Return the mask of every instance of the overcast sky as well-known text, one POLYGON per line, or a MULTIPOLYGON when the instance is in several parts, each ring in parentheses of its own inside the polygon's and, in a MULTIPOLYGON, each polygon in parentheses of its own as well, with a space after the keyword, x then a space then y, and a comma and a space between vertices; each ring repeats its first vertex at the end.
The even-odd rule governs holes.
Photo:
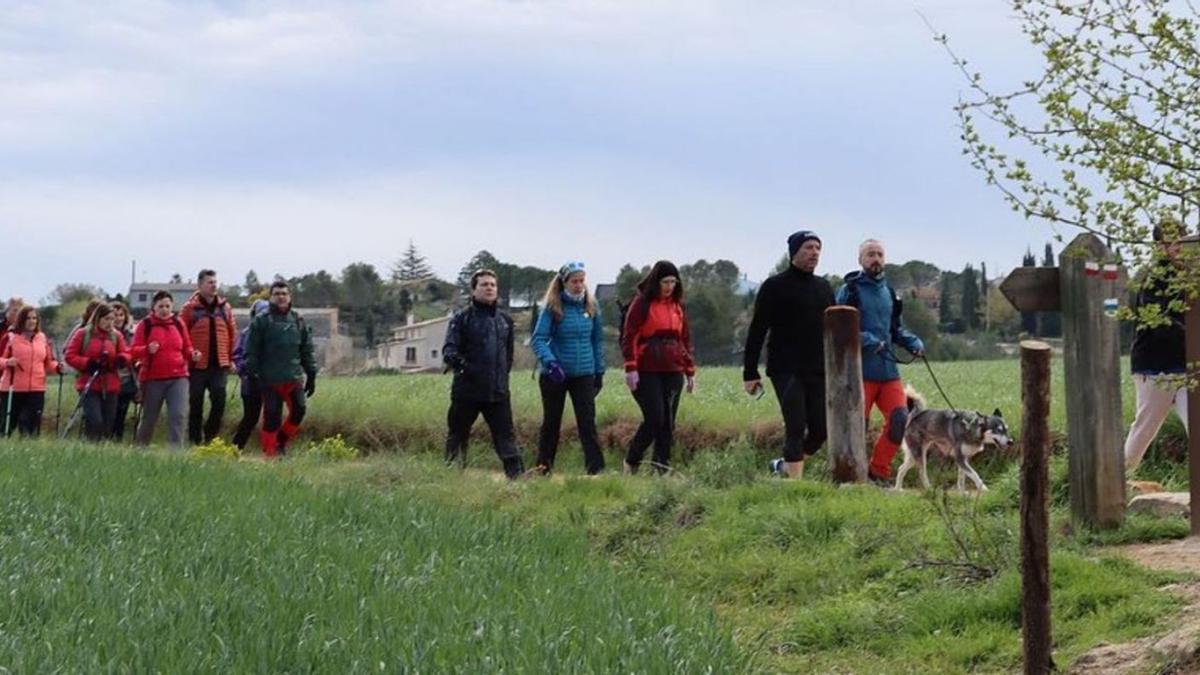
POLYGON ((919 10, 1000 87, 1030 76, 1038 62, 1002 0, 628 0, 435 0, 375 2, 5 0, 0 11, 0 292, 38 300, 61 281, 96 283, 110 292, 126 291, 134 258, 139 280, 164 281, 175 271, 190 279, 200 267, 215 267, 226 282, 240 282, 251 267, 264 279, 369 261, 385 271, 412 239, 442 277, 452 277, 479 248, 509 262, 554 268, 570 258, 587 261, 594 281, 609 281, 623 262, 729 258, 753 279, 762 279, 784 252, 787 234, 813 228, 826 242, 821 271, 842 273, 854 268, 857 243, 868 235, 884 239, 893 262, 919 258, 952 270, 985 261, 993 277, 1018 264, 1027 245, 1039 252, 1054 232, 1011 212, 961 155, 953 107, 965 84, 923 22, 919 10))

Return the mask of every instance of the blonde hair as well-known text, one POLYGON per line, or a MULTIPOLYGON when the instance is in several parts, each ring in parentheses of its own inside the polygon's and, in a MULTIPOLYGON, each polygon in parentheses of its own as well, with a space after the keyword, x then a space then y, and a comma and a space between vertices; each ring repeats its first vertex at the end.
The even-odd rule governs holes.
MULTIPOLYGON (((555 320, 561 321, 563 314, 563 308, 561 296, 564 291, 564 280, 556 273, 548 285, 543 301, 544 310, 550 311, 555 320)), ((597 316, 597 307, 594 297, 589 289, 585 287, 585 295, 584 299, 585 309, 589 316, 597 316)))

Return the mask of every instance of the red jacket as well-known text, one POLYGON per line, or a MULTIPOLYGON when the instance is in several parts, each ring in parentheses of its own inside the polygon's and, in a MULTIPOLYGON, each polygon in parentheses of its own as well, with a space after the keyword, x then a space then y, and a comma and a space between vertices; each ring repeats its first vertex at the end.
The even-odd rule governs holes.
POLYGON ((45 334, 39 331, 30 338, 14 333, 10 334, 0 359, 16 358, 19 364, 12 368, 5 367, 0 378, 0 393, 15 392, 45 392, 47 374, 57 372, 59 365, 54 356, 53 350, 45 334))
POLYGON ((78 372, 75 389, 82 393, 85 385, 92 374, 88 367, 90 360, 107 357, 107 362, 93 381, 90 392, 117 394, 121 388, 119 376, 117 372, 118 361, 127 364, 129 360, 129 353, 123 337, 115 330, 110 334, 98 329, 86 327, 74 332, 65 352, 65 361, 78 372), (83 345, 85 333, 93 331, 85 352, 83 345))
POLYGON ((201 352, 201 358, 196 362, 188 362, 196 369, 205 369, 209 367, 211 338, 215 333, 216 355, 217 364, 222 368, 228 368, 233 364, 232 351, 237 339, 237 330, 232 308, 226 299, 220 296, 215 297, 211 305, 205 303, 200 293, 196 291, 180 310, 179 316, 190 332, 191 341, 195 349, 201 352))
POLYGON ((164 320, 152 315, 139 322, 134 331, 134 339, 131 352, 134 361, 140 363, 139 381, 164 380, 188 377, 193 346, 188 333, 181 320, 176 315, 164 320), (149 354, 148 344, 156 341, 160 346, 155 354, 149 354))
POLYGON ((634 299, 627 310, 621 346, 626 372, 680 372, 692 376, 695 372, 692 342, 686 314, 682 305, 671 299, 655 299, 648 304, 639 293, 634 299))

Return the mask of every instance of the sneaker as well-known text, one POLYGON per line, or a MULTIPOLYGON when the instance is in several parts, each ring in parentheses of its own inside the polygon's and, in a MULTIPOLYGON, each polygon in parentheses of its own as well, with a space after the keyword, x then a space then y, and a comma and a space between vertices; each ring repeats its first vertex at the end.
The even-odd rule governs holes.
POLYGON ((770 460, 768 466, 772 474, 783 477, 786 477, 785 461, 782 457, 770 460))
POLYGON ((533 474, 539 476, 547 476, 551 473, 551 469, 548 465, 544 464, 537 464, 532 470, 533 474))

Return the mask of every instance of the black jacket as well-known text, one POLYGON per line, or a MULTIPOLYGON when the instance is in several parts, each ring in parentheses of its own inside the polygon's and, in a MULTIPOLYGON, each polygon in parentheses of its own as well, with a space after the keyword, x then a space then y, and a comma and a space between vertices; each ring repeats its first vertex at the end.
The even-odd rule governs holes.
POLYGON ((1186 369, 1184 318, 1183 313, 1172 313, 1168 309, 1170 299, 1166 293, 1166 280, 1156 279, 1147 282, 1138 293, 1136 300, 1136 307, 1154 304, 1158 304, 1171 324, 1148 329, 1143 328, 1136 331, 1131 350, 1131 369, 1134 374, 1184 373, 1186 369))
POLYGON ((767 375, 824 375, 823 320, 825 309, 834 304, 834 294, 828 280, 789 265, 788 270, 767 279, 758 290, 754 310, 745 345, 743 378, 747 381, 759 379, 758 364, 765 339, 767 348, 767 375))
POLYGON ((484 305, 473 301, 470 306, 454 315, 448 327, 443 352, 443 362, 455 372, 451 393, 452 399, 485 402, 505 400, 509 395, 509 373, 512 367, 514 350, 513 321, 506 313, 499 311, 495 305, 484 305))

